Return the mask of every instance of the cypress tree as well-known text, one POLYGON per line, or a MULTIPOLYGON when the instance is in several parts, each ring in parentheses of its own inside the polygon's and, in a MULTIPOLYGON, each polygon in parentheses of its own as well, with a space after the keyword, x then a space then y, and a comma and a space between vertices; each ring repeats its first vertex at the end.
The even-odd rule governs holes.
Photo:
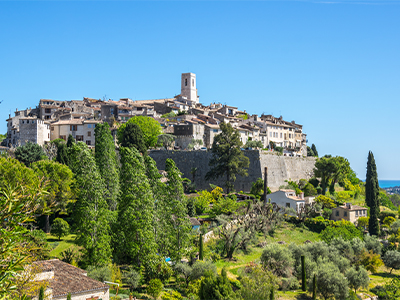
POLYGON ((274 298, 274 287, 272 287, 271 290, 270 295, 270 299, 268 300, 274 300, 275 296, 274 298))
POLYGON ((142 129, 136 124, 131 122, 128 122, 123 130, 122 136, 121 140, 118 140, 119 143, 121 147, 136 148, 141 154, 146 155, 147 153, 147 149, 142 129))
POLYGON ((97 124, 95 128, 95 134, 96 138, 95 143, 95 158, 98 169, 103 180, 105 184, 106 189, 106 193, 105 198, 111 211, 117 211, 117 202, 119 194, 119 182, 118 165, 117 158, 115 150, 115 146, 112 135, 107 122, 101 124, 97 124))
POLYGON ((69 148, 74 144, 75 144, 75 140, 71 134, 68 136, 67 145, 68 149, 69 148))
POLYGON ((44 290, 43 286, 41 287, 40 288, 38 298, 38 300, 44 300, 44 290))
POLYGON ((202 233, 200 233, 199 242, 199 260, 203 260, 203 237, 202 233))
POLYGON ((98 171, 94 157, 86 144, 79 142, 74 144, 68 149, 69 165, 75 175, 76 185, 78 191, 74 214, 75 223, 77 228, 77 243, 85 248, 84 253, 85 264, 90 265, 102 266, 110 262, 111 257, 109 215, 108 205, 104 198, 105 192, 105 188, 104 183, 98 171))
POLYGON ((71 293, 68 293, 67 298, 67 300, 71 300, 71 293))
POLYGON ((134 264, 137 268, 148 262, 153 261, 157 250, 155 242, 153 226, 154 218, 154 200, 151 187, 147 177, 143 158, 135 148, 120 147, 121 161, 121 168, 120 172, 121 192, 118 210, 119 236, 116 255, 120 263, 134 264))
POLYGON ((302 291, 306 291, 306 278, 305 261, 305 257, 303 254, 301 257, 302 274, 302 291))
POLYGON ((371 235, 379 235, 379 224, 378 217, 380 209, 378 195, 379 197, 379 186, 378 179, 377 170, 373 154, 370 150, 368 156, 367 169, 365 190, 366 198, 366 203, 370 209, 369 227, 369 231, 371 235))
POLYGON ((314 274, 313 279, 313 286, 312 299, 315 300, 316 300, 316 274, 314 274))
POLYGON ((311 148, 313 155, 314 156, 318 157, 318 155, 319 157, 318 152, 316 148, 315 144, 312 144, 311 148))
POLYGON ((56 158, 55 160, 60 163, 66 165, 68 165, 68 161, 67 146, 65 143, 58 143, 57 148, 57 153, 56 158))

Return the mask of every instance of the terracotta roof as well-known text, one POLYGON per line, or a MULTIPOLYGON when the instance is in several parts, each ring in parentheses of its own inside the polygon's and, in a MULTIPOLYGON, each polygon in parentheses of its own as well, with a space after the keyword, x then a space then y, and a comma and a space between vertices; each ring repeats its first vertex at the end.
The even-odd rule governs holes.
POLYGON ((53 125, 72 125, 76 124, 79 125, 83 124, 84 119, 74 119, 70 120, 61 120, 54 123, 51 124, 53 125))
POLYGON ((349 211, 358 210, 367 210, 367 208, 356 205, 351 205, 351 208, 350 208, 346 205, 342 205, 344 206, 339 206, 333 209, 335 209, 340 208, 345 209, 349 211))
POLYGON ((192 226, 200 226, 201 224, 196 218, 192 217, 189 218, 192 226))
POLYGON ((54 278, 50 280, 50 286, 52 289, 53 297, 57 297, 65 295, 69 293, 73 294, 80 293, 87 291, 104 290, 109 289, 109 286, 103 283, 86 276, 86 271, 83 270, 61 261, 57 259, 51 259, 53 260, 35 262, 35 263, 45 267, 46 271, 54 270, 54 278))

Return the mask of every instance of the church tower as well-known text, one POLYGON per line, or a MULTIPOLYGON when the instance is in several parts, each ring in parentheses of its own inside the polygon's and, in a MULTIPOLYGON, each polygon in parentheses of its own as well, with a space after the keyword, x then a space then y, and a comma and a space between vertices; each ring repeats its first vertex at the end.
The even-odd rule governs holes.
POLYGON ((197 91, 196 86, 196 75, 193 73, 182 73, 181 80, 181 96, 185 97, 189 100, 195 103, 198 103, 197 91))

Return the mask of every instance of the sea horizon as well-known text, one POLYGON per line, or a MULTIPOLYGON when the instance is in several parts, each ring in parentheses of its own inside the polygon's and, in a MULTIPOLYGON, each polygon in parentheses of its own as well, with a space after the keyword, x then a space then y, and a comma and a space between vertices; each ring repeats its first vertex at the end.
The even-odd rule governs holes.
POLYGON ((388 188, 398 186, 400 186, 400 180, 378 180, 379 182, 379 187, 382 188, 388 188))

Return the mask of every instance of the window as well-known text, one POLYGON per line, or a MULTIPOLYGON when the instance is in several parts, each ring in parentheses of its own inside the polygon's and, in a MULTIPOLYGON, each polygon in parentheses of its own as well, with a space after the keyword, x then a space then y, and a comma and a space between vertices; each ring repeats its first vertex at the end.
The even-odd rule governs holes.
POLYGON ((270 137, 272 137, 272 132, 270 132, 270 137))
POLYGON ((89 145, 91 145, 91 141, 90 140, 86 140, 86 144, 89 145))
POLYGON ((48 138, 50 138, 50 133, 48 133, 48 138))
POLYGON ((187 86, 187 79, 185 79, 185 86, 187 86))
POLYGON ((216 133, 218 132, 218 129, 213 129, 213 132, 216 133))
POLYGON ((36 123, 34 122, 36 121, 32 120, 32 124, 36 123))
POLYGON ((70 131, 77 131, 77 125, 70 125, 70 131))
POLYGON ((336 211, 336 216, 339 216, 339 211, 336 211))
POLYGON ((54 126, 51 126, 51 131, 54 131, 54 126))
POLYGON ((45 111, 45 113, 51 113, 51 109, 50 108, 46 108, 45 111))
POLYGON ((194 88, 194 79, 192 79, 192 85, 194 88))
POLYGON ((92 136, 91 135, 91 131, 88 131, 87 134, 88 137, 92 136))
POLYGON ((290 208, 290 203, 286 203, 286 207, 289 208, 290 208))
POLYGON ((347 211, 344 212, 344 217, 347 217, 347 211))
POLYGON ((280 138, 282 138, 282 133, 280 133, 280 138))
POLYGON ((84 140, 82 135, 77 135, 76 137, 76 141, 83 141, 84 140))
POLYGON ((29 120, 27 120, 27 124, 29 124, 29 120))
POLYGON ((60 138, 64 140, 66 140, 66 136, 64 135, 60 135, 60 138))
POLYGON ((92 128, 92 125, 90 124, 87 125, 88 128, 92 128))

